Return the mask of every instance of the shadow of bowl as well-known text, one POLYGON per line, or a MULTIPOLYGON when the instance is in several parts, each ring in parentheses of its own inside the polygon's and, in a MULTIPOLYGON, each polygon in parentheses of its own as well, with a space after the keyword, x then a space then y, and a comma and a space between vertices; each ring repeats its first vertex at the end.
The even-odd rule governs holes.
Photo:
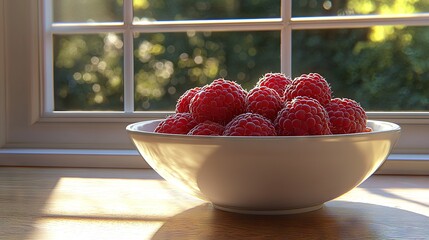
POLYGON ((228 239, 427 239, 429 235, 429 217, 404 210, 371 204, 339 201, 332 201, 325 204, 323 208, 319 210, 302 214, 273 216, 263 215, 248 215, 231 213, 215 209, 209 203, 201 205, 183 212, 169 219, 154 235, 152 239, 228 239))

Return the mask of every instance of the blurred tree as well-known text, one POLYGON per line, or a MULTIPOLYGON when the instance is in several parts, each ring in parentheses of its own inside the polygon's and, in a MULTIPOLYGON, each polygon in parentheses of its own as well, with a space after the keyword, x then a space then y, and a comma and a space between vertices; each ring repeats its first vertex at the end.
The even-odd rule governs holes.
POLYGON ((63 35, 54 35, 54 42, 55 61, 54 74, 54 94, 55 110, 61 111, 72 110, 114 110, 118 111, 123 110, 123 43, 121 35, 110 33, 108 34, 63 35))
MULTIPOLYGON (((293 32, 293 74, 297 75, 312 71, 321 73, 330 82, 336 97, 348 97, 359 101, 365 109, 374 111, 429 110, 429 64, 425 59, 429 54, 429 48, 426 44, 429 40, 429 27, 379 26, 368 28, 354 29, 301 30, 293 32)), ((429 10, 429 1, 401 0, 392 1, 382 0, 350 1, 332 1, 328 10, 324 6, 324 1, 316 1, 312 8, 308 5, 295 5, 294 11, 300 16, 306 16, 307 9, 312 9, 312 15, 318 8, 320 15, 351 14, 391 14, 419 12, 429 10)))
POLYGON ((245 88, 250 89, 262 74, 269 71, 280 71, 280 37, 278 32, 236 32, 232 33, 218 32, 190 32, 186 33, 168 33, 142 34, 135 39, 135 46, 139 46, 135 54, 135 91, 136 110, 174 110, 175 102, 187 89, 197 86, 202 86, 212 81, 216 78, 222 77, 239 82, 245 88))
POLYGON ((164 0, 133 0, 135 21, 151 21, 155 20, 159 21, 170 20, 184 20, 207 19, 225 19, 248 18, 261 18, 280 17, 280 0, 215 0, 176 0, 172 1, 164 0))
POLYGON ((93 0, 89 1, 85 0, 54 0, 52 2, 54 10, 53 13, 53 18, 54 22, 65 22, 63 23, 72 22, 107 22, 122 21, 123 17, 123 13, 122 8, 123 4, 123 0, 93 0))

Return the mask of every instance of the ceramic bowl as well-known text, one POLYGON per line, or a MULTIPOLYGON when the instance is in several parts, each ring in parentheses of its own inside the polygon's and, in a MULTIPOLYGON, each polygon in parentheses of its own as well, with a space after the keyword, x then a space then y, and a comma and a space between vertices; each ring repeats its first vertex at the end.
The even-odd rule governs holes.
POLYGON ((356 187, 376 171, 388 156, 400 135, 400 127, 394 123, 369 120, 367 125, 372 128, 372 132, 352 134, 309 136, 243 137, 219 136, 193 136, 153 133, 155 128, 161 120, 150 120, 128 125, 126 129, 138 150, 150 166, 164 178, 197 198, 212 202, 216 208, 233 212, 257 214, 284 214, 305 212, 318 209, 326 202, 334 199, 356 187))

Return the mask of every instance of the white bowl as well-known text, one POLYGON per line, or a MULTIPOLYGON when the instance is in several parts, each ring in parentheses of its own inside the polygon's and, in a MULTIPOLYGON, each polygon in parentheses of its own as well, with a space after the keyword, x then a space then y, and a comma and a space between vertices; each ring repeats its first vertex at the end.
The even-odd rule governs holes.
POLYGON ((217 136, 193 136, 153 133, 160 120, 140 122, 128 125, 126 129, 140 153, 152 168, 168 181, 180 187, 195 197, 212 202, 218 209, 243 213, 268 214, 283 214, 304 212, 318 209, 326 202, 336 198, 349 191, 367 179, 386 159, 400 135, 400 127, 394 123, 369 120, 367 125, 372 128, 372 132, 352 134, 308 136, 245 137, 217 136))

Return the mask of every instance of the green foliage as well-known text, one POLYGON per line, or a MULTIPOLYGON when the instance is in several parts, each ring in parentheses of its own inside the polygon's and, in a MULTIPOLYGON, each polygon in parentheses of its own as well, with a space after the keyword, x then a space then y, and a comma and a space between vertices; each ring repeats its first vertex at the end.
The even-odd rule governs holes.
POLYGON ((55 83, 54 81, 55 110, 61 111, 66 110, 123 110, 123 55, 122 51, 123 45, 122 39, 118 35, 112 34, 105 34, 99 35, 91 34, 88 35, 54 36, 55 65, 54 72, 55 83))
POLYGON ((212 19, 255 18, 280 17, 280 1, 276 0, 216 0, 218 1, 202 0, 134 0, 134 14, 138 21, 150 21, 155 20, 159 21, 170 20, 212 19))
POLYGON ((168 33, 142 34, 135 39, 135 46, 140 46, 135 52, 135 68, 136 110, 173 110, 176 101, 187 89, 197 86, 202 86, 209 83, 217 78, 222 77, 239 82, 243 87, 251 88, 262 74, 273 69, 279 72, 280 52, 279 46, 280 42, 278 32, 245 32, 231 33, 190 32, 186 33, 168 33), (266 55, 267 52, 274 55, 266 55))

